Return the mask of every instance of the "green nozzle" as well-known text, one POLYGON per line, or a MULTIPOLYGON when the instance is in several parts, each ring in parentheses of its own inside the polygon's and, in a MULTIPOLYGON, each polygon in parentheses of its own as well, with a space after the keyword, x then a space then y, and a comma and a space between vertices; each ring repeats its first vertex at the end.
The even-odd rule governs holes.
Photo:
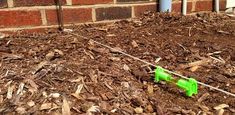
POLYGON ((155 81, 158 82, 162 80, 167 81, 169 81, 173 79, 170 74, 167 74, 164 70, 164 69, 159 66, 157 66, 157 68, 155 70, 155 81))
POLYGON ((178 80, 177 85, 179 87, 186 91, 186 95, 190 97, 194 94, 197 94, 198 92, 198 88, 197 81, 195 79, 191 78, 189 78, 188 82, 187 80, 183 80, 183 79, 178 80))

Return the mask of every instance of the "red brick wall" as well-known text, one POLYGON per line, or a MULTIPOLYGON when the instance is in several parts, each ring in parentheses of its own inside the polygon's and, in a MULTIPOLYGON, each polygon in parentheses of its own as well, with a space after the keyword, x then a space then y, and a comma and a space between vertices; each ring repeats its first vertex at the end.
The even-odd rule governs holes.
MULTIPOLYGON (((60 0, 63 2, 64 20, 65 25, 68 24, 74 24, 88 22, 92 22, 110 20, 125 19, 137 17, 141 16, 142 13, 148 10, 152 11, 156 11, 158 9, 157 0, 60 0)), ((25 28, 37 28, 52 27, 58 25, 57 13, 56 0, 0 0, 0 31, 20 28, 20 29, 25 28)), ((188 13, 192 12, 201 11, 213 11, 213 0, 188 0, 188 13)), ((172 9, 173 12, 181 12, 181 0, 173 0, 172 9)), ((225 0, 220 0, 220 6, 222 10, 225 9, 225 0)))

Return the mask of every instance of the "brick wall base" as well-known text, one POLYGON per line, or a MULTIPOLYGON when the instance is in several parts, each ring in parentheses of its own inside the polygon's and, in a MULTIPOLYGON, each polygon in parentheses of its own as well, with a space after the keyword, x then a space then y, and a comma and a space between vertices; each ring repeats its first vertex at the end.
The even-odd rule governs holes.
MULTIPOLYGON (((82 23, 87 22, 91 22, 89 23, 95 22, 124 19, 128 19, 137 17, 141 16, 142 13, 146 11, 157 11, 158 7, 158 2, 155 0, 62 0, 63 4, 64 23, 65 25, 82 23)), ((5 31, 25 29, 36 28, 57 27, 58 23, 57 8, 55 0, 0 0, 0 31, 5 31)), ((213 0, 188 0, 188 13, 192 12, 203 11, 213 11, 213 0)), ((181 0, 173 0, 172 8, 172 12, 181 12, 182 5, 181 0)), ((224 10, 225 6, 226 0, 220 0, 220 10, 224 10)))

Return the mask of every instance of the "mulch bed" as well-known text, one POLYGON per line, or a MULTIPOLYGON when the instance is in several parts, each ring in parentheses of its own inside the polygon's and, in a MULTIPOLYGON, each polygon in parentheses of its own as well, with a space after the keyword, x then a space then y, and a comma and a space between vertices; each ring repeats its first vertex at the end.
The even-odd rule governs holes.
POLYGON ((165 115, 170 114, 198 115, 203 114, 235 114, 235 98, 200 85, 198 94, 192 97, 187 97, 184 92, 175 86, 166 82, 154 83, 153 79, 153 75, 154 68, 117 52, 103 47, 93 42, 91 39, 95 40, 154 64, 158 65, 186 76, 190 76, 202 82, 210 85, 230 92, 235 93, 235 21, 224 14, 205 13, 188 16, 182 16, 179 14, 163 14, 147 12, 140 18, 130 20, 124 20, 112 23, 104 24, 86 24, 79 26, 68 27, 73 31, 70 33, 50 30, 40 33, 23 33, 19 32, 0 39, 0 113, 5 114, 9 113, 14 114, 70 114, 131 114, 140 113, 165 115), (87 37, 87 39, 77 36, 79 35, 87 37))

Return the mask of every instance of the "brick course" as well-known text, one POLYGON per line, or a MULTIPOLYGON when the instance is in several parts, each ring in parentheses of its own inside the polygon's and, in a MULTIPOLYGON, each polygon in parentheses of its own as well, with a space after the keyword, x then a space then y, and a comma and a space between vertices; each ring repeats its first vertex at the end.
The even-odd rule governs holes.
POLYGON ((96 9, 96 19, 97 21, 106 20, 122 19, 131 18, 131 7, 109 7, 107 8, 100 8, 96 9))
MULTIPOLYGON (((16 7, 21 6, 46 6, 55 5, 57 2, 57 0, 14 0, 14 6, 18 6, 16 7)), ((66 0, 62 0, 62 4, 65 4, 66 2, 66 0)))
MULTIPOLYGON (((172 12, 181 12, 182 10, 182 3, 180 2, 178 3, 173 3, 172 6, 172 12)), ((187 11, 188 13, 192 11, 192 2, 188 2, 187 7, 187 11)))
POLYGON ((211 1, 197 1, 196 4, 195 8, 197 8, 194 10, 199 11, 209 11, 213 10, 212 6, 213 8, 213 2, 211 1))
POLYGON ((100 4, 113 3, 113 0, 72 0, 72 2, 75 6, 76 4, 81 5, 87 5, 96 4, 100 4))
POLYGON ((119 2, 144 2, 145 1, 145 2, 150 0, 118 0, 116 1, 119 2))
POLYGON ((37 26, 41 25, 41 16, 39 11, 0 11, 0 28, 13 27, 31 26, 37 26))
MULTIPOLYGON (((66 24, 79 23, 92 21, 92 14, 91 14, 92 12, 91 8, 75 8, 73 9, 64 9, 63 13, 64 17, 63 15, 64 23, 66 24)), ((46 13, 47 21, 48 25, 54 25, 58 24, 57 10, 47 10, 46 13)))
POLYGON ((155 4, 150 4, 152 5, 143 5, 135 6, 134 9, 135 15, 136 17, 140 17, 143 13, 143 12, 148 11, 153 11, 153 12, 157 11, 158 8, 156 7, 159 5, 155 4))

